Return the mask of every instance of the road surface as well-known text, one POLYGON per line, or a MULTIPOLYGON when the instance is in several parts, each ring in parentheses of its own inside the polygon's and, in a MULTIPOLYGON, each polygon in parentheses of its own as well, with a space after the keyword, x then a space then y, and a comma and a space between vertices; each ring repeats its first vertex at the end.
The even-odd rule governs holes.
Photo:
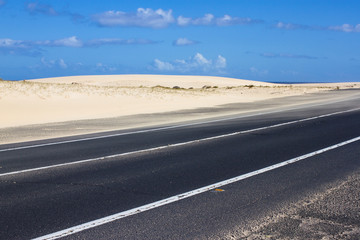
POLYGON ((220 238, 236 227, 249 223, 259 217, 300 199, 320 189, 328 183, 339 179, 360 168, 360 95, 348 100, 330 104, 325 104, 250 116, 239 115, 215 120, 158 127, 117 131, 101 134, 0 145, 0 227, 0 239, 29 239, 39 237, 43 239, 61 236, 65 239, 151 239, 220 238), (145 211, 151 205, 151 210, 145 211))

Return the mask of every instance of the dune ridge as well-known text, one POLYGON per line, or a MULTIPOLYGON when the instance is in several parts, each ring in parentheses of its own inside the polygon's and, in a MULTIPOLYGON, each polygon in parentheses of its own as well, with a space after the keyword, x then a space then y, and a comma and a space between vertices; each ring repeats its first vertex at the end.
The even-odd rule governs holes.
POLYGON ((179 75, 144 75, 138 74, 136 75, 97 75, 79 76, 59 77, 55 78, 33 79, 32 82, 49 83, 62 83, 66 84, 73 83, 79 83, 88 85, 120 87, 137 87, 141 86, 148 87, 158 86, 171 87, 178 86, 182 88, 200 88, 204 86, 216 86, 221 87, 250 85, 259 86, 272 86, 275 84, 263 82, 250 80, 210 76, 201 76, 179 75))

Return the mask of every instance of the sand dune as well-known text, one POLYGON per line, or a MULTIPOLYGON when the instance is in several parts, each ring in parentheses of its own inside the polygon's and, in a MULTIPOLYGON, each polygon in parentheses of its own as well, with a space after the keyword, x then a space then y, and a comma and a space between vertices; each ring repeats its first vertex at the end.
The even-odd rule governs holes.
POLYGON ((359 87, 360 83, 313 84, 299 85, 286 85, 219 77, 195 76, 130 75, 108 75, 104 76, 82 76, 39 79, 14 82, 10 81, 0 81, 0 109, 2 113, 0 120, 0 128, 11 127, 32 124, 50 123, 74 120, 106 118, 144 113, 153 113, 205 107, 212 107, 223 104, 239 102, 250 102, 269 99, 337 89, 359 87), (179 87, 174 90, 174 86, 179 87))
POLYGON ((251 85, 260 86, 270 86, 275 85, 270 83, 255 81, 222 77, 204 76, 191 76, 169 75, 95 75, 97 76, 92 76, 60 77, 56 78, 34 79, 33 82, 48 83, 62 83, 66 84, 75 83, 79 83, 89 85, 100 86, 123 87, 137 87, 141 86, 148 87, 158 86, 171 87, 178 86, 182 88, 200 88, 204 86, 215 86, 222 87, 251 85))

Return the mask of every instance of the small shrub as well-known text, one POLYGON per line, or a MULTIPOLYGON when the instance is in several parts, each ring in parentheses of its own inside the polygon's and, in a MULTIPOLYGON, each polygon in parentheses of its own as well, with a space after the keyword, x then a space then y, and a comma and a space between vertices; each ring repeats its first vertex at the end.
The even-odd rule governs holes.
POLYGON ((182 89, 178 86, 173 86, 173 89, 182 89))

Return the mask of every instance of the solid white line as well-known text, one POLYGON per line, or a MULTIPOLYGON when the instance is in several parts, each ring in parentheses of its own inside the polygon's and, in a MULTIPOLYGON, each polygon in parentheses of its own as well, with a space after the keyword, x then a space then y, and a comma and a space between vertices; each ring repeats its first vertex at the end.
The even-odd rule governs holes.
POLYGON ((175 147, 212 140, 224 138, 237 135, 249 133, 279 127, 293 124, 308 121, 335 115, 348 112, 359 110, 360 108, 356 108, 358 109, 354 109, 338 112, 307 118, 278 124, 258 128, 247 130, 241 131, 210 137, 183 142, 172 144, 165 145, 156 147, 128 152, 101 157, 71 162, 40 167, 36 168, 22 170, 5 173, 0 173, 0 177, 30 172, 48 169, 77 164, 102 160, 118 157, 120 157, 147 152, 161 150, 166 148, 170 148, 175 147))
MULTIPOLYGON (((260 115, 276 113, 286 111, 284 110, 276 110, 274 111, 270 111, 265 113, 261 113, 251 114, 241 116, 225 118, 218 119, 200 122, 194 123, 176 125, 164 127, 149 129, 135 131, 122 133, 113 134, 94 137, 82 138, 78 139, 55 142, 40 144, 17 147, 4 149, 0 149, 0 152, 12 151, 25 149, 41 147, 48 146, 64 144, 77 142, 93 140, 107 138, 135 134, 152 132, 172 129, 184 127, 218 122, 239 119, 249 117, 259 116, 260 115)), ((333 115, 353 111, 360 110, 360 108, 353 109, 334 113, 333 115)), ((305 107, 299 107, 297 108, 293 108, 292 110, 304 108, 305 107)), ((327 104, 319 104, 314 106, 323 105, 327 104)), ((340 100, 336 102, 341 102, 340 100)))
POLYGON ((79 225, 63 230, 34 239, 35 240, 47 240, 56 239, 74 234, 81 231, 99 226, 116 220, 140 213, 162 206, 208 191, 217 188, 233 183, 237 182, 250 177, 273 170, 311 157, 325 152, 360 140, 360 136, 355 138, 354 138, 313 152, 273 165, 245 174, 223 181, 197 189, 158 201, 135 208, 115 214, 79 225))

